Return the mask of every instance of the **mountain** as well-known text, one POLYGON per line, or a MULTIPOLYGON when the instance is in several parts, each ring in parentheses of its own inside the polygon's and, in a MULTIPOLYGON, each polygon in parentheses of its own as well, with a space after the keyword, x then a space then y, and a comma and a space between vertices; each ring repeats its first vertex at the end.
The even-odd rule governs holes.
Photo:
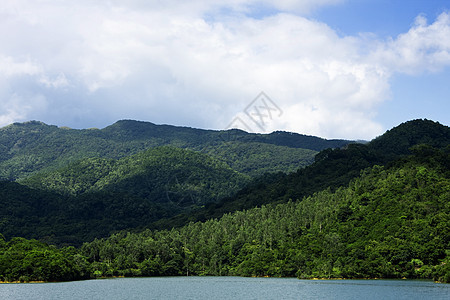
POLYGON ((406 122, 388 131, 379 137, 370 142, 370 148, 377 152, 386 159, 391 159, 399 155, 411 154, 410 148, 415 145, 424 144, 438 148, 444 148, 450 144, 450 132, 449 127, 427 119, 419 119, 406 122))
POLYGON ((351 142, 344 140, 326 140, 320 138, 291 133, 279 132, 268 134, 254 134, 235 129, 223 131, 206 130, 166 125, 158 125, 148 122, 122 120, 102 129, 86 129, 80 130, 54 126, 35 121, 20 123, 15 123, 0 129, 0 179, 7 180, 13 180, 22 179, 39 172, 53 170, 64 167, 73 162, 87 158, 96 158, 117 159, 132 155, 154 147, 163 146, 171 146, 203 152, 222 160, 227 164, 237 166, 239 172, 253 176, 260 175, 265 172, 294 171, 299 167, 311 163, 317 151, 327 148, 341 147, 351 142), (278 161, 265 160, 255 165, 258 156, 264 157, 268 153, 284 159, 281 167, 278 161), (238 155, 224 155, 226 146, 241 149, 238 155), (243 144, 249 146, 246 150, 242 151, 243 144))
POLYGON ((78 161, 58 170, 39 173, 18 182, 32 188, 56 192, 65 195, 77 196, 82 194, 96 192, 110 192, 133 195, 152 202, 169 204, 177 208, 189 206, 200 206, 232 194, 244 186, 250 178, 235 171, 221 161, 199 152, 167 146, 155 148, 130 156, 119 159, 89 158, 78 161))
POLYGON ((291 172, 312 162, 314 156, 321 147, 345 145, 349 141, 339 140, 328 141, 319 138, 280 132, 269 134, 250 134, 239 130, 217 131, 154 124, 146 122, 124 120, 102 129, 78 130, 53 126, 35 121, 13 124, 0 129, 0 173, 4 179, 15 180, 22 185, 4 182, 0 186, 0 230, 8 239, 14 236, 42 239, 52 243, 78 245, 93 238, 106 236, 117 230, 148 227, 158 220, 197 209, 231 195, 248 183, 251 176, 257 177, 266 172, 291 172))
POLYGON ((170 212, 162 206, 132 195, 116 193, 89 193, 75 197, 65 196, 52 192, 41 190, 32 189, 14 182, 0 182, 0 232, 8 239, 19 236, 21 237, 38 239, 53 244, 62 245, 66 244, 79 245, 86 241, 92 240, 97 237, 104 237, 119 230, 145 227, 161 218, 170 216, 170 212))
MULTIPOLYGON (((268 174, 251 179, 248 175, 236 171, 224 160, 235 161, 233 168, 245 168, 239 164, 240 157, 259 163, 261 168, 269 159, 280 165, 284 161, 273 152, 269 155, 263 152, 259 156, 249 155, 258 151, 259 147, 280 147, 275 151, 286 151, 284 155, 289 157, 288 145, 279 146, 258 141, 246 142, 237 138, 226 142, 222 141, 213 149, 211 144, 204 147, 204 153, 172 146, 157 147, 119 158, 83 158, 62 167, 40 172, 18 181, 28 186, 5 182, 1 184, 0 211, 0 231, 8 238, 15 236, 44 239, 59 244, 68 243, 78 245, 82 242, 105 236, 118 230, 141 228, 169 228, 182 226, 192 221, 203 221, 221 217, 227 213, 254 208, 262 205, 301 201, 305 197, 326 189, 334 190, 347 185, 365 169, 378 165, 389 166, 412 154, 434 152, 419 144, 424 136, 431 137, 430 143, 440 150, 449 145, 449 127, 426 120, 414 120, 400 125, 367 144, 351 144, 341 149, 326 149, 317 154, 313 164, 289 174, 280 172, 268 174), (391 136, 405 137, 410 143, 400 151, 393 152, 391 142, 399 139, 391 136), (418 130, 423 123, 427 130, 418 130), (217 156, 211 155, 210 151, 217 151, 217 156)), ((115 137, 120 145, 126 145, 125 139, 149 141, 148 132, 137 130, 142 126, 155 126, 160 130, 167 130, 173 127, 136 122, 119 122, 104 130, 123 134, 115 137)), ((248 135, 236 129, 225 133, 241 134, 245 138, 261 138, 270 139, 269 135, 248 135)), ((47 128, 47 125, 33 123, 32 126, 47 128)), ((180 129, 185 134, 196 130, 180 129)), ((51 127, 56 133, 61 129, 51 127)), ((257 170, 249 168, 249 173, 257 170)), ((75 130, 76 135, 83 131, 75 130)))
MULTIPOLYGON (((326 149, 316 155, 314 163, 291 174, 271 173, 253 179, 234 195, 210 203, 211 193, 226 195, 251 178, 234 170, 222 161, 207 154, 170 146, 158 147, 120 158, 84 158, 59 169, 39 173, 18 182, 0 182, 0 233, 0 274, 0 280, 70 280, 114 276, 209 275, 268 276, 295 276, 301 278, 406 278, 429 279, 450 282, 449 206, 450 186, 450 128, 429 120, 414 120, 400 125, 366 144, 350 144, 340 149, 326 149), (49 243, 83 245, 77 249, 70 247, 55 248, 38 241, 11 237, 15 235, 38 238, 49 243), (190 213, 171 218, 177 209, 188 209, 190 213), (169 228, 161 230, 148 230, 156 226, 169 228), (172 192, 176 199, 166 196, 172 192)), ((243 140, 233 140, 233 151, 245 150, 243 140)), ((222 149, 222 157, 233 156, 222 149)))
POLYGON ((79 245, 84 241, 106 236, 118 230, 147 227, 159 219, 169 217, 182 212, 186 213, 195 208, 232 194, 241 188, 249 181, 249 177, 233 170, 224 163, 201 153, 179 148, 165 146, 151 149, 131 156, 116 160, 112 159, 90 158, 78 161, 56 171, 42 172, 20 181, 21 184, 10 182, 0 182, 0 231, 7 239, 15 236, 44 239, 58 244, 65 243, 79 245))
POLYGON ((325 190, 299 201, 261 207, 225 215, 221 218, 186 225, 178 229, 159 231, 147 231, 137 234, 116 234, 107 239, 94 241, 83 245, 81 252, 100 274, 111 276, 123 275, 128 276, 193 275, 217 275, 319 278, 424 278, 450 281, 449 253, 449 201, 450 172, 446 165, 450 160, 450 151, 428 147, 426 151, 403 159, 390 167, 377 166, 367 169, 349 184, 334 191, 325 190), (125 253, 133 253, 132 259, 125 253), (123 244, 128 249, 123 253, 123 244))
POLYGON ((286 277, 311 278, 386 278, 431 279, 450 283, 449 228, 450 147, 438 148, 422 144, 414 147, 411 155, 402 156, 387 166, 375 166, 365 170, 348 184, 333 191, 326 189, 299 201, 289 201, 278 205, 271 204, 247 210, 226 214, 222 218, 188 224, 176 229, 156 231, 147 230, 137 233, 122 231, 104 239, 96 239, 77 249, 70 247, 57 249, 35 241, 16 238, 6 242, 0 234, 0 280, 67 280, 119 276, 151 276, 216 275, 286 277))
POLYGON ((275 174, 255 179, 244 188, 233 196, 225 198, 217 203, 211 203, 198 211, 174 217, 170 220, 162 220, 158 225, 159 229, 175 226, 181 226, 190 221, 202 221, 212 218, 217 218, 226 213, 247 209, 271 203, 283 203, 291 200, 296 201, 327 188, 333 190, 341 186, 345 186, 365 169, 377 165, 386 165, 412 153, 414 147, 424 143, 442 149, 450 145, 450 127, 432 121, 419 119, 406 122, 388 131, 379 137, 366 144, 350 144, 340 149, 326 149, 315 155, 315 163, 290 174, 275 174))

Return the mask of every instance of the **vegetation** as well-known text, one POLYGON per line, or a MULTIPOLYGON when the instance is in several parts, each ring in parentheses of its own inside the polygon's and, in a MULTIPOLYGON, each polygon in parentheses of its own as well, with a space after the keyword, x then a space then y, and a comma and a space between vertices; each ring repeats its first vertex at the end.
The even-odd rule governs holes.
POLYGON ((47 125, 41 122, 34 121, 23 123, 15 123, 0 129, 0 179, 7 180, 23 179, 38 172, 58 169, 85 158, 119 159, 128 156, 159 146, 170 146, 189 149, 199 152, 206 152, 213 157, 221 159, 231 166, 237 164, 237 171, 250 175, 258 175, 264 172, 287 171, 279 166, 280 160, 258 160, 272 153, 277 157, 283 158, 283 167, 288 166, 287 170, 292 170, 312 161, 314 154, 322 149, 340 147, 345 145, 350 141, 338 140, 330 140, 290 133, 279 132, 265 135, 248 133, 238 130, 218 131, 197 129, 164 125, 157 125, 147 122, 124 120, 102 129, 93 129, 79 130, 47 125), (233 148, 240 148, 239 155, 230 156, 224 149, 229 146, 233 148), (249 153, 245 150, 244 144, 253 145, 248 148, 249 153), (260 163, 263 170, 257 170, 260 163))
POLYGON ((247 209, 271 203, 284 203, 290 200, 299 200, 316 192, 329 188, 333 191, 339 187, 347 185, 351 180, 359 175, 362 170, 377 165, 388 165, 392 162, 412 153, 410 149, 420 144, 426 144, 439 148, 443 148, 450 144, 450 128, 429 120, 413 120, 402 124, 390 130, 385 134, 366 144, 350 144, 341 149, 326 149, 315 155, 315 161, 312 165, 298 169, 295 173, 285 174, 281 173, 268 175, 255 179, 243 189, 234 195, 223 199, 217 203, 210 203, 203 208, 193 213, 179 215, 169 220, 162 220, 159 224, 160 228, 176 226, 180 226, 190 221, 202 221, 212 218, 217 218, 224 214, 239 210, 247 209))
MULTIPOLYGON (((212 275, 267 276, 295 276, 301 278, 422 278, 450 282, 449 256, 450 252, 450 128, 428 120, 416 120, 402 124, 367 144, 351 144, 342 149, 326 149, 316 155, 314 163, 293 173, 271 173, 253 179, 236 193, 231 195, 250 178, 234 170, 224 160, 235 161, 234 168, 246 168, 238 163, 238 156, 257 161, 270 159, 257 151, 258 147, 269 149, 275 145, 257 139, 270 139, 279 143, 271 153, 283 153, 288 156, 290 146, 284 133, 246 136, 239 131, 229 131, 238 137, 223 142, 216 148, 203 147, 203 153, 171 147, 158 147, 121 158, 85 158, 65 167, 36 174, 20 181, 28 186, 13 182, 0 182, 0 231, 7 239, 0 238, 0 280, 8 281, 49 280, 69 280, 107 276, 212 275), (217 150, 219 159, 206 154, 217 150), (38 238, 42 241, 20 239, 14 237, 38 238), (62 247, 48 246, 50 242, 62 247), (69 244, 81 246, 73 249, 69 244)), ((104 131, 122 132, 117 127, 134 130, 116 138, 134 140, 149 135, 133 127, 143 125, 139 123, 118 123, 104 131)), ((265 166, 261 161, 258 168, 246 171, 255 174, 265 166)))
POLYGON ((84 242, 92 240, 97 237, 104 237, 119 230, 144 227, 148 225, 162 217, 170 216, 171 212, 157 204, 151 203, 142 198, 116 193, 89 193, 75 197, 61 195, 46 191, 35 190, 13 182, 0 182, 0 232, 8 239, 17 236, 36 239, 58 245, 80 245, 84 242))
POLYGON ((38 281, 64 281, 84 279, 89 278, 89 274, 88 263, 84 257, 78 253, 78 250, 72 247, 68 247, 61 249, 33 240, 28 240, 21 238, 15 238, 6 243, 4 239, 0 234, 0 281, 11 282, 17 281, 21 282, 38 281))
POLYGON ((15 236, 43 239, 52 243, 79 245, 84 241, 106 236, 118 230, 147 227, 157 220, 188 211, 231 194, 246 184, 248 177, 230 169, 227 165, 204 154, 172 147, 159 147, 128 157, 117 160, 96 158, 84 159, 59 170, 50 172, 40 173, 22 181, 27 187, 11 182, 0 182, 0 231, 8 238, 15 236))
POLYGON ((297 276, 301 278, 337 278, 433 278, 448 282, 450 274, 448 269, 449 249, 450 174, 446 168, 435 161, 450 161, 449 152, 429 157, 415 157, 388 169, 377 166, 364 172, 360 178, 351 182, 347 188, 339 188, 333 193, 327 189, 301 201, 263 207, 225 215, 219 220, 210 220, 203 223, 192 223, 182 228, 155 232, 147 231, 140 234, 116 234, 105 240, 99 240, 82 245, 82 254, 104 275, 228 275, 251 276, 297 276))
POLYGON ((243 174, 256 178, 268 173, 275 173, 279 172, 286 173, 291 173, 296 171, 300 168, 310 165, 314 161, 314 157, 317 153, 316 151, 302 148, 292 148, 285 146, 280 146, 258 142, 246 142, 236 141, 210 147, 203 148, 203 152, 213 157, 217 157, 229 165, 233 169, 243 174))
POLYGON ((248 182, 249 177, 238 173, 222 162, 200 153, 172 147, 158 147, 127 157, 117 160, 97 158, 90 158, 79 161, 59 170, 40 173, 19 182, 30 187, 57 192, 61 194, 76 196, 85 193, 107 191, 116 192, 138 196, 151 202, 168 203, 178 206, 184 206, 201 205, 232 194, 248 182))
MULTIPOLYGON (((74 268, 80 278, 88 272, 90 277, 111 276, 214 275, 265 276, 295 276, 301 278, 421 278, 449 282, 450 226, 450 172, 448 166, 450 159, 450 147, 441 150, 426 146, 419 146, 414 149, 415 155, 397 161, 389 167, 376 166, 366 170, 346 187, 342 187, 333 192, 328 189, 317 193, 300 201, 269 205, 225 215, 221 218, 189 224, 177 229, 154 231, 146 230, 140 233, 121 232, 104 239, 97 239, 68 254, 68 264, 75 260, 68 268, 74 268)), ((3 268, 0 272, 1 277, 16 280, 22 276, 41 279, 32 272, 24 274, 24 269, 3 268)), ((10 256, 12 242, 3 242, 0 257, 4 260, 10 256)), ((25 249, 14 264, 20 266, 28 263, 30 250, 25 249)), ((31 263, 30 270, 41 270, 31 263)), ((74 248, 62 248, 61 253, 74 248)))

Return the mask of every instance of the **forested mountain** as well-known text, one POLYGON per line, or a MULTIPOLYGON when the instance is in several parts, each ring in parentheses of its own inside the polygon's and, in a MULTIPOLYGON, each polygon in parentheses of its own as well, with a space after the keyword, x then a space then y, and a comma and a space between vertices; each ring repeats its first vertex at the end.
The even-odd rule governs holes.
POLYGON ((249 181, 249 177, 233 170, 224 163, 201 153, 168 146, 154 148, 135 155, 116 160, 97 158, 90 158, 79 161, 59 170, 39 173, 20 182, 33 190, 15 183, 7 182, 0 183, 0 231, 8 238, 15 236, 46 239, 58 244, 63 243, 77 244, 98 237, 104 236, 121 229, 150 226, 152 222, 184 212, 230 195, 240 189, 249 181))
POLYGON ((192 223, 176 230, 114 235, 105 240, 97 240, 82 247, 81 252, 99 273, 111 275, 186 275, 295 276, 302 278, 322 277, 331 278, 433 278, 445 281, 450 280, 449 256, 450 252, 450 201, 450 172, 448 166, 450 159, 450 149, 439 150, 427 147, 418 150, 416 155, 401 160, 391 167, 376 166, 364 172, 346 187, 342 187, 333 192, 328 189, 315 194, 300 201, 262 207, 225 215, 219 220, 210 220, 203 223, 192 223), (122 253, 134 253, 131 257, 122 253))
MULTIPOLYGON (((278 153, 289 156, 290 146, 284 133, 269 135, 247 135, 235 130, 221 133, 234 135, 233 139, 203 146, 202 152, 178 148, 172 144, 187 148, 183 139, 172 139, 171 146, 159 147, 156 143, 145 150, 115 158, 98 155, 94 157, 84 156, 68 165, 38 173, 16 182, 0 182, 0 231, 7 239, 0 238, 0 280, 55 280, 51 269, 58 275, 56 280, 71 280, 102 276, 211 275, 272 276, 370 278, 432 278, 446 282, 450 281, 450 128, 429 120, 413 120, 400 125, 366 144, 350 144, 341 149, 325 149, 316 155, 314 163, 293 173, 271 173, 253 178, 235 170, 240 168, 255 177, 259 171, 239 162, 240 156, 257 163, 264 169, 265 163, 278 153), (87 242, 79 249, 68 247, 58 248, 12 236, 35 238, 60 245, 87 242), (246 139, 250 138, 276 140, 278 144, 246 139), (273 150, 270 155, 264 152, 257 153, 259 147, 273 150), (105 239, 94 239, 122 230, 105 239), (187 208, 189 213, 173 215, 187 208), (55 267, 59 263, 64 266, 61 270, 55 267)), ((148 133, 135 129, 143 124, 132 122, 119 122, 103 131, 115 131, 117 141, 125 150, 127 141, 148 140, 148 133)), ((163 131, 170 127, 153 125, 163 131)), ((284 160, 275 158, 276 164, 283 164, 284 160)), ((199 134, 195 143, 204 138, 199 134)), ((193 129, 183 129, 186 135, 193 129)))
POLYGON ((27 187, 1 182, 0 215, 0 231, 8 238, 15 236, 43 239, 52 243, 78 245, 82 242, 107 235, 118 230, 148 227, 160 219, 191 211, 206 204, 216 202, 225 197, 230 196, 249 182, 250 176, 258 176, 266 172, 292 172, 312 162, 318 148, 345 145, 349 141, 339 140, 329 141, 314 137, 281 132, 270 134, 250 134, 239 130, 213 131, 124 120, 102 129, 77 130, 47 125, 36 121, 17 123, 0 129, 0 177, 11 180, 16 179, 27 187))
MULTIPOLYGON (((402 139, 410 141, 409 147, 421 141, 421 137, 431 136, 432 144, 438 147, 449 144, 449 128, 428 120, 415 120, 398 126, 382 136, 367 144, 351 144, 343 149, 327 149, 316 155, 314 164, 290 174, 281 173, 267 174, 252 180, 246 175, 238 173, 220 160, 207 155, 212 151, 217 151, 220 157, 234 161, 235 169, 243 168, 239 163, 239 157, 246 157, 248 161, 254 161, 262 166, 271 160, 283 167, 283 158, 276 155, 283 146, 274 152, 257 155, 252 147, 262 143, 256 142, 249 144, 239 141, 214 148, 205 148, 205 154, 171 146, 158 147, 119 159, 99 158, 85 158, 53 171, 41 172, 19 181, 30 188, 16 184, 2 183, 0 191, 0 231, 8 238, 15 236, 44 239, 53 243, 78 245, 82 242, 105 236, 118 230, 149 227, 163 229, 186 224, 192 221, 205 221, 212 218, 220 218, 223 214, 271 203, 282 203, 299 200, 327 188, 334 189, 346 185, 364 169, 377 164, 382 165, 411 152, 406 145, 394 155, 390 141, 397 142, 402 139), (426 131, 417 129, 424 125, 426 131)), ((286 148, 285 157, 291 151, 286 148)), ((137 138, 124 134, 130 139, 137 138)))
POLYGON ((162 206, 156 203, 152 203, 142 198, 126 194, 102 192, 104 193, 88 193, 76 197, 70 196, 65 196, 52 192, 32 189, 14 182, 0 182, 0 232, 8 239, 15 237, 35 238, 55 245, 80 245, 86 241, 92 240, 97 237, 104 237, 119 230, 138 228, 143 228, 163 217, 169 217, 173 212, 166 206, 162 206))
POLYGON ((75 196, 92 192, 112 192, 137 196, 155 203, 168 203, 180 207, 204 205, 234 193, 249 181, 249 177, 236 172, 224 163, 207 155, 189 150, 166 146, 154 148, 137 154, 120 159, 89 158, 78 161, 56 171, 42 172, 18 182, 33 188, 55 192, 65 195, 75 196))
POLYGON ((358 176, 363 169, 377 165, 386 165, 406 155, 410 154, 415 145, 425 144, 440 148, 450 145, 450 127, 428 120, 412 120, 404 123, 390 130, 383 135, 366 144, 351 144, 341 149, 325 149, 315 156, 315 162, 311 165, 304 168, 300 168, 297 172, 289 174, 273 174, 254 180, 235 195, 224 199, 217 203, 212 203, 197 212, 175 217, 170 220, 165 220, 159 224, 159 228, 175 226, 180 226, 189 221, 205 220, 219 217, 225 213, 251 208, 270 203, 282 203, 291 200, 296 201, 327 188, 333 190, 350 182, 350 180, 358 176))
POLYGON ((234 129, 225 131, 204 130, 185 127, 179 127, 167 125, 157 125, 147 122, 124 120, 102 129, 91 129, 79 130, 49 125, 36 121, 32 121, 24 123, 15 123, 0 129, 0 179, 13 180, 25 178, 40 171, 48 171, 63 167, 72 162, 87 158, 102 158, 117 159, 132 155, 148 149, 160 146, 173 146, 201 152, 206 152, 210 155, 224 160, 227 164, 237 166, 237 171, 251 175, 259 175, 265 172, 292 171, 311 162, 316 152, 326 148, 334 148, 346 145, 350 141, 340 140, 327 140, 315 137, 283 132, 277 132, 269 134, 254 134, 234 129), (240 155, 224 155, 224 150, 228 145, 233 148, 240 148, 240 155), (282 168, 278 161, 265 160, 266 153, 272 153, 277 157, 282 158, 282 168), (248 148, 241 148, 244 143, 248 148))
POLYGON ((267 276, 295 276, 302 278, 412 278, 434 279, 444 282, 450 282, 450 201, 450 147, 440 149, 422 144, 413 150, 414 154, 400 158, 388 166, 375 166, 366 170, 346 186, 334 190, 326 189, 300 201, 291 201, 277 205, 273 204, 225 215, 219 220, 191 223, 178 229, 155 231, 146 230, 141 233, 117 233, 106 239, 97 239, 76 250, 72 248, 55 249, 34 241, 16 239, 6 242, 0 238, 0 280, 44 280, 55 279, 54 274, 59 274, 58 280, 68 280, 112 276, 209 275, 267 276))

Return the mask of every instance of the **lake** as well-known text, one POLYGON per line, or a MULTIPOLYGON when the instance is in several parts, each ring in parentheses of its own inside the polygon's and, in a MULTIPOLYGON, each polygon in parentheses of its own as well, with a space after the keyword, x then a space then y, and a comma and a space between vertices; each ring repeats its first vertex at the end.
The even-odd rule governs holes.
POLYGON ((440 284, 429 281, 401 280, 300 280, 293 278, 254 278, 232 277, 155 277, 151 278, 123 278, 94 280, 58 283, 0 284, 0 299, 106 299, 110 300, 117 299, 222 299, 363 299, 450 299, 450 284, 440 284))

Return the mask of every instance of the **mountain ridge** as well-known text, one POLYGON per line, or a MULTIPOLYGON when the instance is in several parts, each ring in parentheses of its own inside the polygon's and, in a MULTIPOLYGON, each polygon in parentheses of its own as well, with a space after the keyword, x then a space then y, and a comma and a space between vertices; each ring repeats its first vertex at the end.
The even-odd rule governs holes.
MULTIPOLYGON (((157 125, 150 122, 123 120, 101 129, 69 129, 46 124, 39 121, 31 121, 23 123, 14 123, 0 129, 0 179, 7 180, 13 180, 24 178, 40 171, 54 170, 75 161, 89 157, 113 158, 117 159, 159 146, 173 146, 201 152, 208 151, 210 155, 214 155, 214 149, 228 144, 243 143, 255 143, 285 152, 288 147, 296 156, 300 155, 299 149, 304 149, 303 154, 306 164, 311 162, 316 151, 320 149, 341 147, 351 142, 346 140, 326 140, 320 138, 287 133, 255 134, 233 129, 222 131, 207 130, 167 125, 157 125)), ((265 149, 254 147, 255 153, 264 153, 265 149)), ((281 171, 274 164, 267 171, 281 171)), ((290 163, 295 169, 298 159, 290 163)), ((253 162, 249 161, 247 166, 251 166, 253 162)), ((229 164, 234 162, 224 160, 229 164)), ((255 172, 260 176, 260 172, 255 172)))
MULTIPOLYGON (((181 226, 192 221, 203 221, 221 217, 226 213, 258 207, 268 204, 284 203, 290 201, 300 201, 304 198, 325 189, 334 190, 347 184, 365 169, 378 165, 388 165, 418 151, 425 154, 433 151, 415 143, 422 141, 423 132, 407 129, 425 124, 432 137, 438 136, 440 140, 436 145, 446 147, 450 144, 450 128, 428 120, 415 120, 395 127, 385 136, 378 137, 376 141, 394 145, 399 140, 396 134, 391 138, 393 133, 402 132, 401 136, 415 147, 402 147, 400 152, 392 154, 393 147, 374 147, 369 144, 350 144, 342 148, 326 149, 317 154, 312 165, 299 169, 295 172, 287 174, 281 172, 268 174, 255 178, 238 191, 230 196, 212 201, 197 202, 198 206, 178 216, 174 216, 178 211, 171 206, 162 207, 160 202, 150 201, 142 195, 154 192, 155 188, 149 185, 154 175, 159 173, 157 165, 152 165, 154 174, 133 177, 122 185, 112 181, 114 189, 96 190, 78 195, 65 195, 60 199, 53 193, 47 197, 56 203, 69 201, 74 206, 70 213, 74 215, 68 218, 63 211, 54 221, 50 221, 55 216, 46 219, 45 228, 40 229, 49 239, 59 243, 57 235, 67 235, 64 241, 72 240, 79 242, 88 237, 95 237, 95 228, 101 228, 102 213, 107 213, 116 217, 106 226, 107 230, 98 233, 102 236, 112 231, 135 227, 137 223, 131 219, 133 210, 140 211, 145 220, 144 225, 151 228, 169 228, 181 226), (51 238, 52 223, 56 220, 58 225, 65 220, 73 220, 74 224, 61 226, 54 238, 51 238), (96 219, 87 228, 79 223, 94 215, 96 219), (89 234, 83 232, 83 238, 78 237, 73 229, 79 225, 79 231, 92 230, 89 234), (443 133, 435 136, 434 131, 443 133), (121 215, 125 216, 129 219, 121 219, 121 215), (128 193, 134 189, 138 192, 128 193), (142 204, 144 209, 138 209, 142 204), (148 216, 144 215, 147 210, 148 216)), ((194 159, 194 165, 188 165, 181 160, 176 163, 187 166, 184 174, 178 178, 166 174, 166 179, 157 184, 167 186, 169 182, 174 188, 175 195, 181 191, 196 192, 204 183, 195 181, 197 175, 206 172, 194 167, 201 162, 208 160, 204 158, 194 159)), ((5 186, 5 190, 2 198, 3 212, 11 211, 19 223, 28 219, 37 221, 33 215, 27 212, 27 208, 16 205, 18 200, 14 197, 14 190, 24 186, 5 186)), ((63 188, 91 182, 68 176, 67 187, 64 180, 58 184, 59 177, 51 175, 53 171, 49 171, 50 177, 42 182, 49 183, 56 179, 55 184, 63 188)), ((22 226, 9 227, 16 222, 8 223, 8 215, 3 215, 0 219, 1 231, 12 227, 18 235, 22 226)), ((233 152, 249 146, 240 142, 227 142, 239 147, 235 148, 231 147, 223 149, 233 152)), ((252 161, 271 161, 271 157, 261 156, 252 161)), ((109 164, 107 160, 96 158, 101 166, 109 164)), ((33 195, 34 190, 27 188, 23 193, 33 195)), ((186 153, 194 150, 180 149, 174 152, 186 153)), ((136 157, 127 156, 122 160, 140 158, 138 153, 136 157)), ((187 196, 180 194, 180 204, 187 196)), ((43 186, 41 190, 51 193, 43 186)), ((172 161, 170 157, 161 161, 172 161)), ((87 166, 96 165, 88 161, 87 166)), ((108 176, 109 166, 104 173, 108 176)), ((158 195, 165 193, 163 188, 158 195)), ((70 172, 77 169, 68 168, 70 172)), ((44 201, 38 197, 36 201, 44 201)), ((199 153, 195 155, 208 155, 199 153)), ((10 229, 8 237, 12 234, 10 229)), ((33 124, 39 127, 43 125, 33 124)))
POLYGON ((341 186, 347 185, 352 179, 358 176, 365 169, 377 165, 387 165, 405 156, 413 154, 411 147, 417 146, 421 143, 428 140, 439 139, 431 144, 438 148, 450 147, 450 127, 425 119, 417 119, 400 124, 366 144, 349 144, 343 148, 326 149, 318 153, 313 164, 300 169, 296 172, 288 174, 278 174, 256 179, 232 197, 225 198, 217 203, 211 203, 197 212, 186 215, 177 216, 158 225, 160 229, 170 226, 180 226, 189 221, 204 221, 211 218, 218 218, 224 214, 239 210, 248 209, 271 203, 283 203, 291 200, 296 201, 327 188, 333 190, 341 186), (425 130, 414 130, 414 128, 421 128, 422 124, 425 130), (384 144, 390 147, 379 147, 384 144))

